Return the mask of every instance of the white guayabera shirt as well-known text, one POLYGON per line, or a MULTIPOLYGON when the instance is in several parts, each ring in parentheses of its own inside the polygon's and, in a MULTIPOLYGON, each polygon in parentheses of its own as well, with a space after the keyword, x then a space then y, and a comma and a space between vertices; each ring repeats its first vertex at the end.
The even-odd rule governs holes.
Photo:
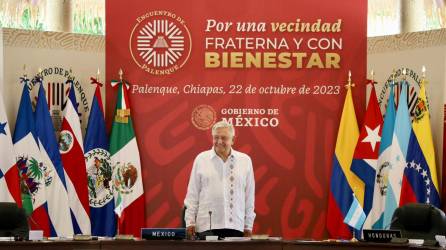
POLYGON ((254 176, 251 158, 245 154, 231 149, 231 153, 225 163, 212 149, 198 154, 194 162, 184 203, 187 208, 185 215, 186 226, 196 225, 196 232, 202 232, 211 229, 233 229, 244 232, 244 229, 252 230, 255 215, 254 211, 255 185, 254 176))

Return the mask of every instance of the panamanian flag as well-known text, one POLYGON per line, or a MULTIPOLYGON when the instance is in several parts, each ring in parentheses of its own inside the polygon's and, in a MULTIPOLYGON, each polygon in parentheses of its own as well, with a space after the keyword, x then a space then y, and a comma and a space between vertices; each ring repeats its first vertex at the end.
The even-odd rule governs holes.
POLYGON ((42 84, 40 83, 35 114, 36 126, 36 133, 38 138, 42 159, 47 169, 47 175, 46 192, 48 211, 51 229, 51 236, 68 237, 73 235, 73 229, 69 205, 65 176, 54 128, 46 100, 45 91, 42 84))
POLYGON ((17 158, 17 166, 19 170, 21 179, 22 203, 26 212, 31 218, 29 223, 32 230, 43 230, 45 236, 50 236, 50 230, 49 219, 47 209, 46 190, 46 186, 48 182, 49 170, 43 161, 40 152, 36 131, 34 116, 28 88, 26 81, 23 85, 23 89, 19 108, 17 116, 15 129, 13 139, 14 147, 17 158))
POLYGON ((22 207, 22 204, 20 188, 20 182, 18 169, 16 165, 16 160, 15 153, 12 141, 10 129, 4 106, 3 93, 0 92, 0 159, 0 190, 2 190, 0 193, 0 202, 15 202, 18 207, 22 207))
POLYGON ((84 144, 85 152, 85 158, 87 167, 89 198, 92 234, 99 236, 108 236, 113 237, 116 233, 116 222, 114 210, 113 184, 112 179, 112 168, 109 150, 109 142, 106 132, 106 128, 100 90, 100 83, 93 79, 97 84, 91 107, 84 144))
MULTIPOLYGON (((375 180, 380 143, 383 124, 383 121, 374 86, 372 82, 372 88, 364 120, 364 123, 361 129, 352 162, 351 169, 364 183, 364 190, 356 190, 359 192, 363 192, 364 201, 363 202, 363 209, 366 217, 372 209, 375 184, 375 180)), ((371 225, 364 225, 365 227, 370 228, 371 225)))

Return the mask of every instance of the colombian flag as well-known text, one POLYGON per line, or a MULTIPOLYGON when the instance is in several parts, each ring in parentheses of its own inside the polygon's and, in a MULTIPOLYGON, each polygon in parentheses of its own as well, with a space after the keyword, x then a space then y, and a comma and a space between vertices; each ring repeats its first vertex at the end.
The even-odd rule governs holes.
POLYGON ((337 138, 335 153, 333 160, 327 215, 327 229, 331 238, 340 238, 349 239, 353 236, 347 224, 343 223, 345 218, 353 201, 353 191, 362 207, 365 193, 359 191, 364 189, 364 184, 350 169, 354 152, 359 136, 359 131, 352 98, 351 89, 348 88, 341 117, 337 138))

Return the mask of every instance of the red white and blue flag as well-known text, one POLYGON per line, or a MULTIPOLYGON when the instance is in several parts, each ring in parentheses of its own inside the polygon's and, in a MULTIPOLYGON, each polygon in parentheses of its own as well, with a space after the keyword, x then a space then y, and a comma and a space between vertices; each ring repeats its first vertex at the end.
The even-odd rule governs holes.
MULTIPOLYGON (((352 162, 351 169, 364 183, 364 191, 363 189, 364 196, 363 209, 366 216, 368 215, 372 207, 373 203, 374 190, 378 156, 379 154, 379 149, 383 124, 382 116, 378 102, 375 89, 372 82, 372 87, 367 109, 365 114, 364 123, 361 129, 352 162)), ((368 227, 371 225, 364 225, 368 227)))
POLYGON ((19 109, 17 116, 15 129, 13 139, 14 147, 17 157, 17 166, 19 170, 21 179, 22 203, 27 214, 30 218, 29 222, 31 229, 38 230, 43 230, 45 236, 50 236, 50 230, 49 219, 47 210, 46 189, 46 184, 49 176, 48 168, 45 166, 40 153, 36 131, 34 116, 28 88, 26 81, 23 88, 19 109))
POLYGON ((65 107, 63 111, 64 115, 59 140, 59 148, 61 155, 63 165, 65 172, 69 203, 71 209, 74 232, 76 234, 91 234, 90 214, 88 194, 87 178, 82 136, 79 118, 77 110, 77 104, 74 89, 73 82, 69 80, 66 82, 70 84, 69 93, 65 107))
POLYGON ((15 202, 20 208, 22 205, 20 187, 20 182, 18 169, 16 165, 15 153, 12 141, 9 125, 4 106, 3 93, 0 92, 0 159, 0 190, 2 190, 0 193, 0 202, 15 202))

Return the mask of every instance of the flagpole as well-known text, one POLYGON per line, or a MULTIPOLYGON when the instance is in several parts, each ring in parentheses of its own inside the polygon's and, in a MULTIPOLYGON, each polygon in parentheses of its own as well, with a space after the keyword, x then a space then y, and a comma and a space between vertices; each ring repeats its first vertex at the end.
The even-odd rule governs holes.
MULTIPOLYGON (((351 72, 349 69, 348 74, 348 83, 344 86, 348 89, 346 90, 351 90, 352 87, 355 87, 355 83, 352 82, 351 76, 351 72)), ((354 227, 353 230, 352 239, 349 241, 355 242, 357 241, 356 236, 356 230, 354 227)), ((353 195, 354 197, 357 189, 357 188, 358 187, 354 186, 352 192, 353 190, 353 195)))

